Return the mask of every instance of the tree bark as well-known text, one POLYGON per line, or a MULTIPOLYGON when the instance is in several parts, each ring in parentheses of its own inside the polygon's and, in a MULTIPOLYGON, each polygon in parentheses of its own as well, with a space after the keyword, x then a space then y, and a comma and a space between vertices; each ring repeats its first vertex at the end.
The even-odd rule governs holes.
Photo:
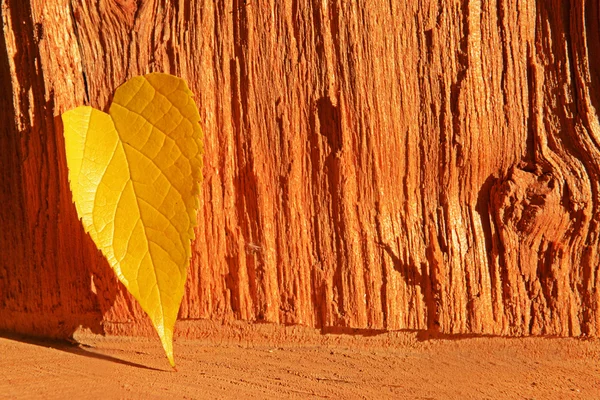
POLYGON ((600 7, 597 1, 538 0, 380 1, 217 0, 213 1, 119 0, 3 0, 0 45, 1 196, 0 225, 0 329, 54 336, 70 335, 80 324, 97 332, 128 334, 149 332, 147 318, 121 287, 77 219, 68 186, 60 113, 84 103, 106 110, 117 86, 136 75, 157 71, 183 76, 195 93, 205 137, 205 163, 197 233, 180 319, 299 324, 336 332, 351 328, 379 330, 428 330, 451 334, 598 336, 600 325, 599 258, 600 186, 600 7))

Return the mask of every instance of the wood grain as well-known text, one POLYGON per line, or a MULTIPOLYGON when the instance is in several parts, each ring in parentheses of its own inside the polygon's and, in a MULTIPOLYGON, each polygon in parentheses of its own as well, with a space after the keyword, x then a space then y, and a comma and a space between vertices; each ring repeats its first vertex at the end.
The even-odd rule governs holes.
POLYGON ((482 0, 401 2, 373 1, 221 0, 199 2, 148 0, 3 0, 2 5, 3 34, 0 43, 1 198, 0 225, 0 329, 57 336, 68 335, 80 325, 105 333, 136 334, 151 332, 145 316, 118 284, 77 220, 67 184, 60 113, 83 103, 106 110, 116 87, 133 76, 159 70, 185 78, 196 95, 206 139, 200 215, 186 295, 180 313, 180 319, 240 320, 304 325, 342 333, 347 328, 378 330, 429 330, 455 334, 598 336, 600 325, 599 257, 600 153, 600 9, 597 2, 482 0))

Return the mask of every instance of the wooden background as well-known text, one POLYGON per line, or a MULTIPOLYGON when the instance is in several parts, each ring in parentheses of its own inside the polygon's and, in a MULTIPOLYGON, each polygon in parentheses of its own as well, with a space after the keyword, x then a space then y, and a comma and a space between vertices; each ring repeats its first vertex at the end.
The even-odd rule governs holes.
POLYGON ((127 297, 78 221, 68 187, 60 113, 84 103, 106 110, 116 87, 133 76, 159 70, 186 78, 196 98, 205 135, 205 167, 197 234, 181 320, 250 321, 306 325, 337 333, 353 328, 364 330, 428 330, 451 334, 546 335, 598 336, 600 325, 599 259, 600 203, 600 10, 598 1, 447 0, 399 1, 198 0, 1 0, 3 33, 0 37, 0 329, 53 336, 70 335, 80 325, 99 333, 140 334, 151 329, 140 309, 127 297))

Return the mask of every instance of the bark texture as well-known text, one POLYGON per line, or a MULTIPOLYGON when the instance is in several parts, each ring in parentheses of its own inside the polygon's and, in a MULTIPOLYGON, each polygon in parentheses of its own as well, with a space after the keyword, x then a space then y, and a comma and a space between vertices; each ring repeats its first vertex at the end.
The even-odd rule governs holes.
POLYGON ((313 326, 328 331, 426 329, 452 334, 545 335, 598 336, 600 327, 599 245, 600 217, 600 6, 596 0, 324 1, 272 0, 185 1, 147 0, 2 0, 3 34, 0 38, 0 203, 0 329, 57 336, 68 335, 79 325, 110 334, 150 332, 142 311, 125 294, 78 221, 68 188, 60 113, 84 103, 106 110, 116 87, 131 77, 158 70, 184 77, 196 95, 205 135, 205 163, 198 228, 180 319, 244 320, 313 326))

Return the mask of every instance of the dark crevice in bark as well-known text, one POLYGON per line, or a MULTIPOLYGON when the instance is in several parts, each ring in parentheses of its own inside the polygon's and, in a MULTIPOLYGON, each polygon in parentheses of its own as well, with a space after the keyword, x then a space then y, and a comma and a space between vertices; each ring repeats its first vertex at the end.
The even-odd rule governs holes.
POLYGON ((83 50, 80 36, 78 26, 78 24, 73 5, 73 0, 69 0, 69 9, 75 38, 76 38, 79 54, 81 61, 82 76, 84 85, 85 95, 84 102, 88 104, 90 100, 89 91, 84 60, 83 50))
MULTIPOLYGON (((6 297, 0 298, 0 308, 9 309, 15 309, 14 296, 6 296, 10 291, 10 281, 14 282, 9 276, 11 271, 9 263, 22 265, 25 261, 30 241, 27 236, 27 230, 18 222, 25 220, 24 208, 19 205, 24 204, 23 186, 19 184, 23 176, 22 165, 19 161, 23 159, 19 138, 15 109, 13 102, 13 93, 14 89, 11 82, 11 76, 8 52, 5 39, 5 34, 3 31, 0 35, 0 79, 3 83, 0 87, 0 150, 0 168, 3 172, 0 176, 0 221, 0 245, 13 247, 16 255, 12 261, 5 257, 0 257, 0 293, 6 297)), ((4 7, 0 7, 0 21, 4 21, 4 7)), ((0 248, 1 254, 6 254, 8 249, 0 248)))

